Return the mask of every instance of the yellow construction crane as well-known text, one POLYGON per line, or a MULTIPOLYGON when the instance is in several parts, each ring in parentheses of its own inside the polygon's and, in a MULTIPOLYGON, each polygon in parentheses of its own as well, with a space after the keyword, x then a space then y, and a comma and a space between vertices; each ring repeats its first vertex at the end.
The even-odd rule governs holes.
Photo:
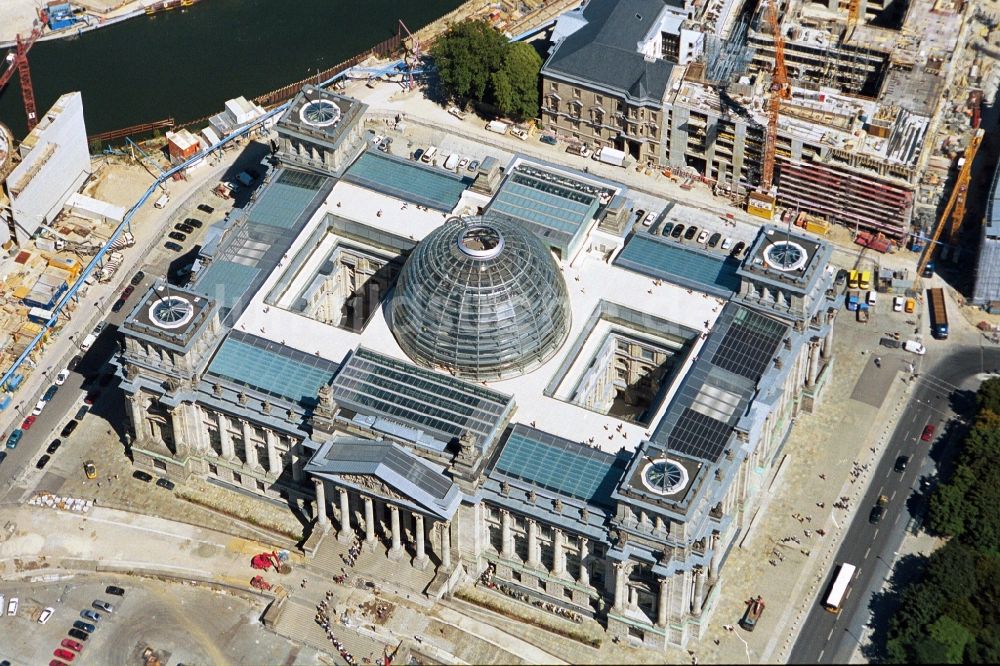
POLYGON ((848 25, 848 29, 846 34, 848 39, 852 36, 855 28, 860 18, 860 0, 849 0, 848 25))
POLYGON ((917 268, 917 277, 921 276, 928 262, 933 255, 937 244, 946 227, 949 227, 948 243, 954 244, 957 239, 966 211, 966 201, 970 180, 972 163, 984 137, 984 129, 978 129, 973 136, 966 148, 957 178, 948 201, 942 212, 931 239, 926 245, 917 268))

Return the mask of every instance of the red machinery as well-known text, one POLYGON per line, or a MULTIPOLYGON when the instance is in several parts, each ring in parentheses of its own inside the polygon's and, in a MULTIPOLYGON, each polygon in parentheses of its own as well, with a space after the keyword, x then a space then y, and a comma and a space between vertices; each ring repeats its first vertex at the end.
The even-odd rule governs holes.
POLYGON ((251 566, 253 569, 268 570, 273 567, 275 571, 282 574, 286 574, 291 571, 291 567, 287 561, 287 556, 283 551, 280 555, 277 551, 259 553, 251 558, 251 566))
POLYGON ((267 591, 272 589, 272 585, 264 580, 261 575, 257 575, 251 579, 250 584, 253 588, 267 591))
POLYGON ((30 76, 27 54, 35 42, 41 36, 42 26, 36 18, 32 32, 25 39, 18 33, 16 41, 16 51, 8 56, 9 65, 8 69, 0 74, 0 90, 1 92, 16 71, 19 75, 24 106, 27 118, 27 125, 29 133, 38 123, 33 87, 30 76))

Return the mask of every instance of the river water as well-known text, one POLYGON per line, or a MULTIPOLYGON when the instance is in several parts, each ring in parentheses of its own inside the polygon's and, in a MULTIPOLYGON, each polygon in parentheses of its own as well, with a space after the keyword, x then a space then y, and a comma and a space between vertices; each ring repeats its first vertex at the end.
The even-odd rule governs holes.
MULTIPOLYGON (((69 39, 35 43, 29 55, 37 108, 42 114, 63 92, 82 91, 88 135, 170 117, 180 123, 222 111, 225 100, 242 95, 251 98, 326 69, 395 35, 399 18, 414 31, 461 5, 463 0, 203 0, 193 7, 132 19, 69 39)), ((0 95, 0 119, 20 138, 26 134, 26 122, 17 75, 0 95)))

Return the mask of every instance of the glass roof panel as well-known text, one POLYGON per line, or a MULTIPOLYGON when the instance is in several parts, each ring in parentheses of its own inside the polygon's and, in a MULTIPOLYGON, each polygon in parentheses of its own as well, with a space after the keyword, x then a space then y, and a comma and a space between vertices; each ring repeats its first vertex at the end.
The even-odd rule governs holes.
POLYGON ((445 212, 450 212, 454 209, 467 185, 462 178, 448 172, 403 159, 372 151, 366 151, 345 173, 343 180, 407 201, 445 212))
POLYGON ((655 277, 683 284, 695 283, 711 287, 719 288, 732 292, 738 291, 740 282, 736 272, 739 262, 721 254, 718 258, 688 249, 675 241, 662 240, 646 233, 640 233, 633 236, 613 263, 624 268, 655 277))
POLYGON ((610 495, 625 469, 625 463, 613 455, 518 424, 513 428, 492 469, 504 476, 529 483, 543 489, 577 499, 605 506, 611 506, 610 495))

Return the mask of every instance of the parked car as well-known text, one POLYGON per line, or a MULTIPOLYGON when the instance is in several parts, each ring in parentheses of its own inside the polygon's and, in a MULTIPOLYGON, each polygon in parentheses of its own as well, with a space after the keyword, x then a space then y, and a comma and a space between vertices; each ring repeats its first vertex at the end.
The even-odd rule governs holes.
POLYGON ((80 424, 75 420, 70 420, 64 427, 60 433, 60 437, 65 438, 71 435, 76 428, 80 424))
MULTIPOLYGON (((31 415, 27 418, 35 418, 41 414, 45 407, 47 403, 44 399, 38 401, 33 409, 31 415)), ((29 426, 24 429, 30 429, 30 424, 29 426)))
POLYGON ((134 286, 138 286, 145 277, 145 273, 143 271, 139 271, 130 279, 130 285, 134 286))
POLYGON ((132 473, 133 478, 144 482, 148 482, 153 479, 152 475, 144 471, 140 470, 137 470, 132 473))
POLYGON ((719 244, 722 239, 722 235, 717 232, 712 234, 708 240, 708 246, 711 248, 715 248, 719 244))
POLYGON ((931 424, 927 424, 923 430, 921 437, 921 441, 928 442, 932 440, 935 432, 935 425, 931 424))
POLYGON ((178 231, 187 234, 193 233, 194 228, 184 223, 178 223, 173 226, 178 231))
POLYGON ((126 305, 126 300, 120 297, 113 305, 111 309, 114 314, 118 312, 126 305))
POLYGON ((7 615, 12 616, 16 615, 19 605, 19 598, 15 596, 10 598, 7 605, 7 615))
POLYGON ((54 608, 50 607, 45 607, 41 613, 37 621, 40 624, 44 624, 48 622, 54 612, 54 608))
POLYGON ((61 439, 54 439, 48 446, 45 453, 54 454, 58 450, 61 445, 61 439))
POLYGON ((171 241, 169 241, 164 243, 164 248, 177 252, 181 251, 183 249, 181 245, 171 241))
POLYGON ((681 237, 685 229, 685 225, 679 223, 674 226, 672 231, 670 234, 671 238, 677 239, 681 237))
POLYGON ((172 239, 180 242, 184 242, 187 238, 185 234, 175 231, 173 231, 168 234, 168 237, 172 239))
POLYGON ((165 489, 171 491, 175 488, 175 484, 169 480, 161 477, 156 481, 155 485, 165 489))
POLYGON ((697 226, 691 225, 687 230, 684 235, 684 239, 689 241, 693 239, 697 236, 699 230, 697 226))
POLYGON ((197 206, 198 210, 210 214, 214 212, 214 208, 210 205, 204 203, 197 206))
POLYGON ((63 639, 60 644, 62 647, 67 648, 76 652, 80 652, 83 648, 82 644, 74 640, 70 639, 63 639))
POLYGON ((89 406, 83 404, 78 410, 74 416, 74 420, 82 420, 89 411, 89 406))
POLYGON ((100 396, 102 392, 98 389, 94 389, 85 396, 84 401, 85 405, 93 405, 100 396))
POLYGON ((480 165, 480 160, 473 160, 467 165, 467 171, 475 173, 480 165))
POLYGON ((20 429, 16 429, 11 432, 7 439, 6 444, 6 448, 12 449, 16 448, 20 440, 23 436, 23 431, 20 429))
POLYGON ((725 251, 729 250, 733 243, 733 239, 731 237, 727 237, 722 241, 721 250, 725 251))
POLYGON ((674 228, 674 223, 669 222, 664 224, 661 230, 661 235, 665 237, 669 237, 674 228))
POLYGON ((203 227, 203 222, 196 218, 186 218, 183 223, 196 229, 203 227))
POLYGON ((877 296, 875 290, 869 290, 866 296, 866 300, 867 304, 871 307, 875 307, 877 300, 877 296))
POLYGON ((896 459, 894 468, 896 472, 903 473, 907 468, 911 457, 903 455, 905 456, 900 456, 896 459))
POLYGON ((30 429, 37 419, 36 415, 33 414, 26 417, 22 423, 21 428, 22 430, 26 431, 30 429))
POLYGON ((86 609, 80 612, 81 617, 85 619, 90 620, 95 623, 99 622, 101 618, 101 615, 92 610, 86 609))
POLYGON ((71 372, 69 368, 67 368, 60 371, 57 375, 55 382, 56 385, 60 386, 64 384, 68 378, 71 372))
POLYGON ((106 601, 100 600, 94 600, 92 603, 93 608, 103 611, 109 614, 113 613, 114 609, 112 605, 106 601))
POLYGON ((893 297, 893 312, 902 312, 904 308, 905 301, 904 297, 898 295, 893 297))
POLYGON ((4 451, 0 450, 0 463, 1 463, 6 459, 7 455, 6 451, 4 451))
POLYGON ((43 400, 47 402, 53 400, 51 399, 55 396, 59 389, 59 385, 53 384, 48 388, 43 396, 43 400))
POLYGON ((74 653, 63 648, 59 648, 53 651, 54 656, 66 661, 66 662, 70 662, 74 660, 76 655, 74 653))
POLYGON ((36 469, 40 469, 44 468, 49 461, 51 457, 47 454, 43 454, 36 463, 36 469))
POLYGON ((547 134, 542 134, 539 140, 543 143, 555 146, 558 142, 555 136, 547 134))
POLYGON ((135 287, 129 284, 123 291, 121 295, 121 299, 128 299, 135 291, 135 287))
POLYGON ((705 244, 710 234, 709 230, 704 230, 699 234, 696 242, 700 244, 705 244))
POLYGON ((68 666, 66 663, 58 659, 53 659, 49 661, 49 666, 68 666))
POLYGON ((81 630, 85 632, 92 633, 96 630, 96 625, 88 623, 81 620, 77 620, 73 622, 73 627, 78 630, 81 630))
POLYGON ((85 474, 88 479, 95 479, 97 476, 97 471, 95 463, 91 460, 86 460, 83 466, 85 474))
POLYGON ((735 258, 740 258, 747 246, 745 242, 741 241, 736 244, 731 253, 731 256, 735 258))
POLYGON ((463 157, 459 162, 458 166, 458 170, 460 170, 464 168, 468 165, 469 161, 468 158, 463 157))
POLYGON ((75 370, 76 368, 82 360, 82 355, 77 353, 70 361, 67 366, 67 369, 71 371, 75 370))
POLYGON ((124 596, 125 592, 123 588, 116 586, 110 585, 106 587, 105 593, 117 596, 124 596))
MULTIPOLYGON (((85 641, 89 638, 89 634, 78 628, 72 628, 67 633, 70 637, 82 642, 85 641)), ((93 631, 94 625, 78 621, 74 623, 74 627, 81 625, 90 627, 93 631)))

